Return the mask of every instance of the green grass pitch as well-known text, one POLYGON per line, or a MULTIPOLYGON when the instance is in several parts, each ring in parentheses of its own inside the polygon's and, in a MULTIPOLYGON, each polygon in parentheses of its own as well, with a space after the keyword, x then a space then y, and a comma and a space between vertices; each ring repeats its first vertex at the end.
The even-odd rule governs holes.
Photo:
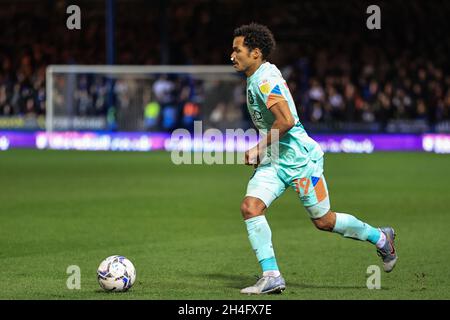
POLYGON ((325 172, 334 211, 350 213, 375 226, 391 225, 396 229, 399 260, 392 274, 381 273, 381 290, 369 290, 366 286, 368 265, 382 265, 372 245, 315 229, 293 190, 289 190, 272 205, 267 214, 271 226, 278 263, 287 283, 287 290, 281 295, 251 297, 240 295, 239 289, 254 283, 260 270, 249 243, 239 209, 252 169, 243 165, 172 165, 169 152, 134 153, 10 150, 0 153, 0 257, 2 277, 0 299, 347 299, 450 299, 450 156, 420 153, 380 153, 369 155, 327 154, 325 158, 325 172), (137 270, 137 281, 132 289, 125 293, 108 293, 101 291, 96 279, 96 269, 103 258, 119 253, 133 261, 137 270), (66 288, 67 268, 70 264, 81 267, 81 290, 70 290, 66 288))

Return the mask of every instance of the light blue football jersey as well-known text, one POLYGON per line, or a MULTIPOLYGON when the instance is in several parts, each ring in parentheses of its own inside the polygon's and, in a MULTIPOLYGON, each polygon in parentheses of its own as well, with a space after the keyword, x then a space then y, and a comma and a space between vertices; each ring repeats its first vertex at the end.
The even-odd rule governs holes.
POLYGON ((323 152, 318 143, 309 137, 299 119, 295 104, 286 82, 283 78, 281 73, 277 67, 269 62, 264 62, 257 70, 254 74, 247 78, 247 107, 253 122, 256 128, 262 131, 269 131, 275 119, 270 109, 274 105, 278 102, 283 100, 287 101, 290 110, 296 122, 295 126, 288 131, 280 140, 278 153, 275 157, 268 153, 270 161, 273 165, 284 167, 286 169, 303 166, 311 160, 317 160, 323 157, 323 152))

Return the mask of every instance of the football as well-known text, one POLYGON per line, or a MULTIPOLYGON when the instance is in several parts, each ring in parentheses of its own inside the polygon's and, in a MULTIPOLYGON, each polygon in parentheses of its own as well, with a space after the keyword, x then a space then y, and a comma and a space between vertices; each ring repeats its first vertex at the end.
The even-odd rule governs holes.
POLYGON ((97 278, 100 285, 102 289, 106 291, 110 291, 121 292, 126 291, 132 287, 136 279, 136 270, 134 266, 130 260, 123 256, 117 255, 113 255, 103 260, 100 264, 97 271, 97 278))

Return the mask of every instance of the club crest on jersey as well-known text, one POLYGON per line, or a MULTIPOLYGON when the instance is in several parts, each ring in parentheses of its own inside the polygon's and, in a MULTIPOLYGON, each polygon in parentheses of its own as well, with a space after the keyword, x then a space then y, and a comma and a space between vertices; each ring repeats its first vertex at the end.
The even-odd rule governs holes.
POLYGON ((249 104, 253 104, 254 103, 254 99, 251 91, 249 89, 247 92, 247 96, 249 104))
POLYGON ((259 88, 262 93, 265 94, 269 94, 270 90, 270 85, 268 81, 266 80, 264 80, 260 85, 259 83, 259 88))

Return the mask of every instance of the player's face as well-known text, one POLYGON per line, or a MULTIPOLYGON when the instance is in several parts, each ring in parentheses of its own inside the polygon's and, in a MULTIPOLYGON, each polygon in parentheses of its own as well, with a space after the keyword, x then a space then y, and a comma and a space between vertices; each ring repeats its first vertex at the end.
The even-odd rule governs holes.
POLYGON ((244 72, 255 63, 254 59, 252 58, 248 48, 244 44, 244 36, 234 37, 233 44, 233 51, 231 55, 231 59, 233 64, 233 66, 236 70, 240 72, 244 72))

